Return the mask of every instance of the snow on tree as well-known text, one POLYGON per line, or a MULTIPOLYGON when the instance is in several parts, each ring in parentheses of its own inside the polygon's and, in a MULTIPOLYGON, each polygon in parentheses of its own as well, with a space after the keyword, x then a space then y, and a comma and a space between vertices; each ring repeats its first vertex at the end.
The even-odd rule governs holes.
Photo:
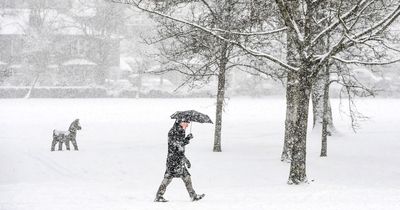
MULTIPOLYGON (((244 68, 249 69, 258 70, 257 65, 254 65, 245 53, 237 48, 234 43, 227 42, 224 40, 233 40, 240 41, 240 37, 244 35, 249 37, 255 35, 246 31, 252 27, 259 27, 263 24, 257 24, 250 19, 254 18, 255 5, 249 2, 231 1, 212 1, 206 2, 178 1, 176 2, 164 1, 147 2, 144 6, 152 7, 157 14, 165 13, 187 19, 196 24, 211 28, 215 28, 223 39, 218 38, 211 34, 194 26, 157 16, 151 16, 158 22, 158 37, 153 38, 150 42, 155 43, 161 42, 161 46, 162 58, 166 61, 163 66, 164 69, 158 73, 174 71, 184 74, 187 78, 184 84, 194 85, 198 81, 204 81, 208 82, 212 77, 217 77, 218 84, 217 88, 216 119, 213 151, 218 152, 222 152, 221 145, 222 115, 225 97, 228 70, 244 68), (235 34, 230 32, 235 30, 235 34)), ((265 74, 264 70, 259 71, 265 74)))
MULTIPOLYGON (((338 62, 344 64, 375 65, 382 65, 399 61, 394 56, 399 51, 390 46, 389 40, 384 34, 391 29, 391 25, 397 20, 400 14, 400 2, 391 0, 385 1, 364 0, 344 1, 333 1, 332 4, 327 4, 331 1, 320 0, 314 1, 309 0, 299 1, 275 0, 279 13, 278 18, 283 22, 287 29, 288 51, 293 52, 293 57, 288 57, 287 61, 279 58, 280 55, 273 54, 263 49, 254 48, 251 43, 243 41, 248 37, 235 31, 229 31, 219 28, 214 28, 157 10, 153 7, 146 5, 141 1, 130 0, 124 2, 151 14, 155 15, 187 25, 203 31, 223 41, 235 45, 245 52, 253 56, 261 58, 276 64, 293 76, 294 93, 293 110, 289 120, 294 123, 289 133, 292 147, 289 149, 291 153, 291 163, 288 184, 298 184, 307 182, 306 169, 306 145, 309 102, 313 86, 323 68, 331 62, 338 62), (392 52, 387 54, 375 53, 364 53, 379 48, 392 52), (241 35, 239 41, 223 35, 227 33, 230 34, 241 35), (320 15, 317 11, 328 7, 330 12, 320 15), (325 42, 324 50, 321 51, 321 44, 325 42)), ((264 11, 270 8, 259 7, 259 11, 264 11)), ((207 7, 207 1, 201 1, 207 7)), ((253 32, 253 35, 262 31, 253 32)))

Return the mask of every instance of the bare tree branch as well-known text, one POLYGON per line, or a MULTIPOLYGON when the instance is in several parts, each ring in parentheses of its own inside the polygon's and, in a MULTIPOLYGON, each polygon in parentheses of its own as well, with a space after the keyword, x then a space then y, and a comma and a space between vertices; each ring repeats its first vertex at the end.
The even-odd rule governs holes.
POLYGON ((355 60, 347 60, 336 56, 332 56, 333 59, 346 64, 353 64, 368 65, 372 66, 381 65, 386 65, 395 63, 400 62, 400 59, 390 60, 392 61, 380 62, 370 62, 355 60))

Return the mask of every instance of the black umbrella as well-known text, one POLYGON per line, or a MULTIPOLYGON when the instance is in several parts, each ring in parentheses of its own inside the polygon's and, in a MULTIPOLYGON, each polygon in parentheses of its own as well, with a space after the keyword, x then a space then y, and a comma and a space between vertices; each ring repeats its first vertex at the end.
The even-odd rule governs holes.
POLYGON ((185 119, 193 122, 206 123, 213 123, 209 116, 207 115, 194 110, 188 110, 186 111, 178 111, 171 115, 171 119, 185 119))

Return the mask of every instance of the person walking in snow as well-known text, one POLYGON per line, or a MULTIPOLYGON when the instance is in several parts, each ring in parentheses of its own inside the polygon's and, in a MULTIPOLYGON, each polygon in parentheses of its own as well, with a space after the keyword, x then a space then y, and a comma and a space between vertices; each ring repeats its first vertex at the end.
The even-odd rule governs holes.
POLYGON ((204 194, 198 195, 193 188, 190 174, 187 168, 191 167, 190 161, 186 158, 185 153, 185 147, 190 141, 194 136, 190 133, 185 138, 185 130, 188 126, 190 122, 186 119, 177 119, 168 134, 168 154, 166 164, 166 169, 164 177, 158 190, 156 195, 155 202, 168 202, 163 196, 165 192, 167 187, 171 182, 173 178, 181 178, 185 184, 187 190, 192 201, 196 201, 201 199, 205 196, 204 194))

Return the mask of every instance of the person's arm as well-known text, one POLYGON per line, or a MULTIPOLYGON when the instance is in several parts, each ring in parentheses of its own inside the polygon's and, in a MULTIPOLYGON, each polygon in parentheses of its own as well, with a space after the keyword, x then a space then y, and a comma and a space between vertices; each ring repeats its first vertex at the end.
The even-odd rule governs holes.
POLYGON ((181 152, 184 151, 184 146, 186 145, 184 141, 181 139, 184 139, 175 132, 174 133, 173 131, 168 133, 170 143, 171 143, 173 147, 174 147, 179 151, 181 152))
POLYGON ((190 143, 190 141, 193 137, 193 136, 191 133, 189 134, 184 138, 183 139, 183 146, 184 146, 190 143))
POLYGON ((184 156, 184 161, 189 169, 190 167, 191 169, 191 164, 189 160, 188 160, 186 156, 184 156))

